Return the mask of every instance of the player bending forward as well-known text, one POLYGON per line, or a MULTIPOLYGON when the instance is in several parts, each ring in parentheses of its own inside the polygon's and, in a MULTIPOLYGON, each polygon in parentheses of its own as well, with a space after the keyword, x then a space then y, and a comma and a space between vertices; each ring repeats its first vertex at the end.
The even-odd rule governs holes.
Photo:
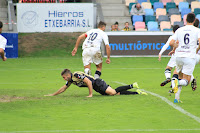
MULTIPOLYGON (((3 61, 6 61, 7 58, 5 57, 4 52, 7 41, 6 37, 5 39, 2 35, 0 35, 0 55, 3 61)), ((1 34, 3 25, 3 24, 0 20, 0 34, 1 34)))
POLYGON ((110 64, 110 48, 107 34, 104 31, 106 27, 106 23, 100 21, 98 25, 98 29, 93 29, 89 31, 88 32, 83 34, 78 37, 76 44, 72 52, 72 56, 74 56, 76 54, 79 44, 82 39, 86 39, 85 40, 82 47, 83 51, 82 54, 82 58, 84 66, 84 72, 89 75, 91 75, 91 63, 93 63, 95 64, 97 69, 94 76, 95 79, 100 77, 101 75, 102 65, 102 61, 103 63, 100 47, 103 39, 106 47, 107 57, 106 63, 109 64, 110 64))
POLYGON ((63 79, 67 81, 65 85, 58 90, 58 91, 52 94, 46 95, 44 96, 54 96, 59 94, 63 92, 72 84, 76 85, 79 87, 88 87, 89 91, 89 96, 86 97, 92 97, 93 95, 92 91, 94 88, 94 90, 102 95, 131 95, 138 94, 147 95, 147 93, 142 91, 138 89, 139 88, 137 83, 136 82, 130 85, 125 86, 121 86, 115 89, 113 89, 108 85, 107 85, 105 81, 99 78, 97 79, 93 79, 95 78, 91 76, 79 71, 72 73, 71 72, 69 69, 64 69, 61 73, 61 77, 62 75, 63 79), (128 91, 127 90, 132 88, 137 88, 137 89, 136 92, 128 91))

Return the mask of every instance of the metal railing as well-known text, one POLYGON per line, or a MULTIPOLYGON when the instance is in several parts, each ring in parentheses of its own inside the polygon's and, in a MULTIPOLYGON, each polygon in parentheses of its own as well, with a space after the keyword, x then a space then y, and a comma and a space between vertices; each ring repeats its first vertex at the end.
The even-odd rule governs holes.
POLYGON ((8 30, 13 32, 17 32, 16 18, 14 9, 14 5, 12 1, 13 0, 7 0, 8 4, 8 30))

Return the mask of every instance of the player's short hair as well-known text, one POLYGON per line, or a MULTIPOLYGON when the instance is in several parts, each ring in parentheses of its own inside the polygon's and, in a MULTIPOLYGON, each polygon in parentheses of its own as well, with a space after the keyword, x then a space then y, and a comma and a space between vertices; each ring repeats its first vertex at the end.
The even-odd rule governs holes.
POLYGON ((62 75, 66 75, 72 72, 68 69, 64 69, 61 73, 61 77, 62 75))
POLYGON ((98 28, 103 28, 101 27, 106 26, 106 23, 102 21, 100 21, 98 25, 98 28))
POLYGON ((193 23, 195 19, 195 14, 193 13, 189 13, 188 15, 187 13, 187 18, 186 19, 188 23, 193 23))
POLYGON ((125 22, 125 24, 128 23, 129 25, 129 22, 125 22))
POLYGON ((196 18, 194 24, 193 25, 198 28, 199 26, 199 19, 196 18))
POLYGON ((173 27, 173 31, 175 34, 175 31, 179 28, 181 27, 178 25, 174 25, 173 27))
POLYGON ((0 20, 0 28, 4 27, 3 26, 3 24, 0 20))

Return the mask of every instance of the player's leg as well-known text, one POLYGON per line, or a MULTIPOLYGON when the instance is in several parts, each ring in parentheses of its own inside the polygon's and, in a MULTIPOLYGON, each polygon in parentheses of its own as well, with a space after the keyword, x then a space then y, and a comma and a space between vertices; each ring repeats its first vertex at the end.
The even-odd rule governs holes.
POLYGON ((91 64, 84 66, 84 73, 89 74, 87 75, 91 75, 91 64))
POLYGON ((84 72, 89 75, 91 75, 91 68, 92 58, 90 53, 90 49, 84 49, 82 55, 82 59, 84 67, 84 72))
POLYGON ((102 67, 102 63, 101 63, 97 65, 96 64, 96 69, 97 67, 94 77, 95 79, 100 78, 101 74, 102 67))
POLYGON ((103 59, 100 51, 98 50, 97 50, 94 55, 92 59, 93 59, 94 64, 95 64, 97 69, 96 70, 94 77, 95 79, 100 78, 102 69, 102 65, 103 59))

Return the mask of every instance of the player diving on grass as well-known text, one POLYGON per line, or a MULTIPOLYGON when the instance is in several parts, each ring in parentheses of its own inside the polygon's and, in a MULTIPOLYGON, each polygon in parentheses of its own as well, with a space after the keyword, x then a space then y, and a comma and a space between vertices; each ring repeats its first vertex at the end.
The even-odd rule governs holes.
MULTIPOLYGON (((0 36, 0 55, 3 61, 6 61, 7 59, 5 56, 4 49, 5 51, 5 47, 7 43, 7 39, 5 38, 1 35, 0 36)), ((0 34, 1 34, 3 26, 3 24, 0 20, 0 34)))
POLYGON ((106 63, 109 64, 110 64, 110 49, 108 37, 106 33, 104 31, 106 27, 106 23, 100 21, 98 25, 98 29, 94 29, 90 30, 87 32, 79 36, 77 40, 74 48, 72 52, 71 52, 73 57, 76 53, 81 40, 85 39, 82 46, 83 51, 82 53, 82 57, 84 68, 84 72, 89 75, 91 75, 91 63, 93 63, 95 64, 97 69, 96 70, 94 77, 95 79, 100 77, 101 75, 102 67, 102 63, 103 61, 100 47, 103 39, 106 48, 107 56, 106 63))
POLYGON ((199 45, 197 48, 197 40, 200 41, 200 29, 194 26, 193 25, 195 21, 195 16, 193 13, 189 13, 187 16, 186 20, 187 22, 186 26, 180 28, 176 31, 169 44, 169 45, 174 47, 176 50, 175 54, 176 58, 176 68, 178 75, 174 75, 172 79, 172 87, 174 90, 175 96, 174 103, 178 103, 182 101, 180 99, 180 95, 182 88, 182 86, 187 86, 189 83, 193 74, 194 69, 196 64, 196 56, 197 52, 200 48, 199 45), (177 44, 174 42, 178 41, 179 43, 177 44))
POLYGON ((138 89, 139 87, 136 81, 135 83, 129 85, 117 87, 116 89, 112 89, 111 86, 107 85, 107 83, 103 80, 99 78, 95 79, 93 76, 85 74, 85 73, 78 71, 77 71, 73 73, 68 69, 64 69, 61 73, 61 75, 66 82, 66 84, 57 91, 56 92, 52 94, 44 95, 45 96, 54 96, 62 93, 72 84, 76 85, 79 87, 88 87, 89 91, 89 95, 86 97, 92 97, 93 95, 93 90, 94 90, 102 95, 112 95, 110 96, 117 95, 133 95, 138 94, 143 95, 147 95, 147 93, 142 91, 138 89), (135 88, 137 89, 136 92, 128 91, 126 91, 133 88, 135 88))

